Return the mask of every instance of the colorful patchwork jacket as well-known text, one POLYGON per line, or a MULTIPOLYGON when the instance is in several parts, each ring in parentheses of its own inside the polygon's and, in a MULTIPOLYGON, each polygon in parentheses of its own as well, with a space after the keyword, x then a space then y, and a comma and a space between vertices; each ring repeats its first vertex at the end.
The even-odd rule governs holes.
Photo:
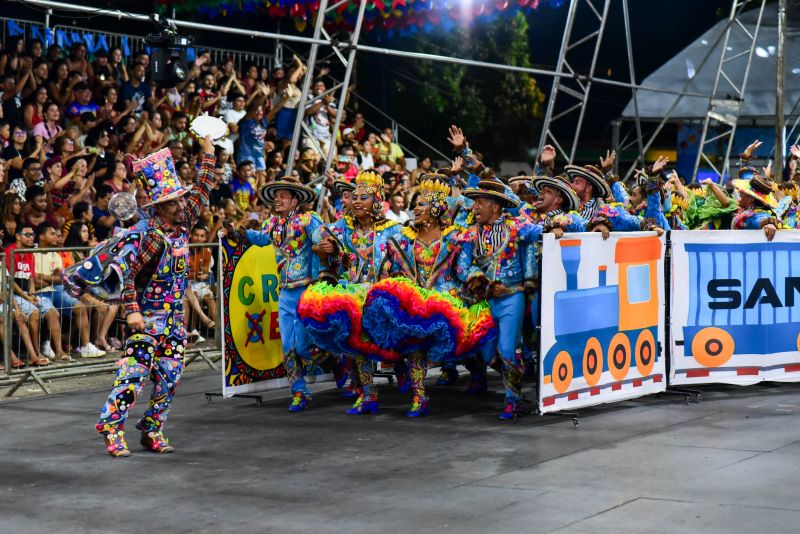
MULTIPOLYGON (((500 282, 509 290, 509 294, 521 291, 527 287, 531 287, 537 276, 536 245, 544 227, 540 224, 531 222, 523 217, 513 217, 505 212, 495 223, 484 225, 474 225, 464 232, 463 241, 473 244, 471 261, 491 282, 496 281, 500 282)), ((470 268, 466 265, 458 265, 464 272, 470 268)), ((475 275, 468 275, 468 281, 475 275)))
MULTIPOLYGON (((589 222, 590 229, 598 224, 604 224, 608 225, 611 231, 621 232, 640 231, 650 230, 659 225, 653 223, 653 221, 639 216, 630 214, 620 204, 608 204, 598 198, 594 198, 584 205, 580 215, 589 222)), ((660 206, 660 200, 656 204, 660 206)))
POLYGON ((280 276, 280 287, 289 289, 310 285, 318 276, 320 267, 319 259, 311 250, 313 233, 324 224, 317 213, 311 212, 291 215, 287 218, 273 216, 265 220, 261 231, 253 230, 247 230, 246 235, 249 242, 255 245, 262 246, 274 245, 280 276))
POLYGON ((741 210, 734 216, 732 224, 732 229, 737 230, 758 230, 767 224, 771 223, 775 225, 777 229, 785 229, 790 228, 777 219, 772 211, 761 209, 750 209, 746 210, 741 210))
POLYGON ((561 210, 555 210, 545 213, 539 213, 533 210, 522 209, 522 214, 528 218, 531 222, 541 224, 545 232, 557 227, 562 229, 566 232, 583 232, 587 231, 588 222, 580 216, 580 214, 574 211, 567 213, 561 210))
POLYGON ((372 283, 378 280, 387 254, 389 239, 401 233, 403 226, 385 219, 374 224, 373 231, 365 236, 359 236, 355 229, 354 219, 348 215, 329 226, 322 225, 315 230, 312 238, 314 245, 332 237, 337 246, 339 252, 328 259, 328 272, 337 278, 342 283, 372 283))
POLYGON ((472 264, 472 254, 474 243, 464 240, 462 231, 453 226, 442 230, 440 242, 420 250, 417 242, 417 231, 410 227, 404 227, 400 234, 390 238, 387 259, 384 263, 381 278, 397 275, 401 275, 417 282, 421 287, 449 293, 455 296, 459 293, 463 284, 471 277, 480 275, 482 271, 472 264), (435 257, 424 257, 435 252, 435 257))

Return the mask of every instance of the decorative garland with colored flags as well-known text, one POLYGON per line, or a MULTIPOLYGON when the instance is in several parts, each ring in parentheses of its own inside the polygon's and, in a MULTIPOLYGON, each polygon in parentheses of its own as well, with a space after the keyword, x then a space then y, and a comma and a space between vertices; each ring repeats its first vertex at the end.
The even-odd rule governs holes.
MULTIPOLYGON (((447 31, 457 25, 464 24, 476 19, 486 19, 498 16, 511 16, 520 11, 527 12, 545 4, 557 8, 564 4, 564 0, 362 0, 367 2, 363 30, 369 32, 377 31, 392 34, 406 34, 437 29, 447 31)), ((211 18, 237 13, 263 13, 270 18, 292 17, 297 31, 304 31, 319 9, 320 0, 157 0, 159 4, 167 8, 173 8, 179 13, 194 12, 211 18)), ((325 26, 330 30, 348 30, 353 27, 361 0, 350 0, 345 2, 329 15, 325 26)))

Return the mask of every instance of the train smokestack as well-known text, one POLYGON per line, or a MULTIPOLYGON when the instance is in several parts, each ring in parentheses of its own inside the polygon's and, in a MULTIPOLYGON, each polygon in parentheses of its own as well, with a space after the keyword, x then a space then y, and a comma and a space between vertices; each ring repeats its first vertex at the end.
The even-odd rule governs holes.
POLYGON ((577 290, 578 286, 577 275, 581 259, 580 248, 581 241, 577 240, 563 240, 560 242, 561 248, 561 253, 562 261, 567 277, 567 290, 577 290))
POLYGON ((605 287, 607 283, 607 267, 608 266, 602 265, 600 266, 599 267, 599 287, 605 287))

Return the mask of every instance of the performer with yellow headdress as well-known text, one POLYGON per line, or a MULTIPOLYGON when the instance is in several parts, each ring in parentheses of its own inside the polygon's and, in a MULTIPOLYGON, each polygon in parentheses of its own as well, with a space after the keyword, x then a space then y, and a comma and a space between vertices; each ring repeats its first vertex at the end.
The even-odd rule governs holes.
POLYGON ((333 285, 327 281, 311 285, 299 300, 298 313, 315 345, 332 353, 352 355, 355 359, 355 368, 361 388, 361 392, 349 414, 377 413, 378 407, 377 395, 372 382, 374 360, 397 362, 401 360, 399 353, 379 347, 370 341, 363 330, 361 319, 363 303, 370 286, 377 281, 390 239, 399 234, 402 227, 383 216, 383 180, 377 172, 368 169, 358 174, 355 181, 352 211, 330 227, 321 227, 314 233, 312 250, 322 259, 322 268, 329 276, 338 279, 338 284, 333 285))
POLYGON ((486 301, 469 308, 461 301, 463 286, 469 277, 482 279, 487 286, 488 280, 480 269, 472 265, 472 243, 463 241, 459 230, 453 226, 444 227, 448 209, 447 198, 450 192, 448 177, 441 175, 424 175, 420 182, 418 202, 414 209, 415 225, 404 229, 401 234, 389 239, 386 258, 379 276, 382 280, 373 285, 368 294, 363 313, 363 325, 369 337, 381 347, 394 349, 408 356, 413 394, 412 408, 406 413, 410 417, 420 417, 428 413, 428 400, 423 383, 428 361, 440 364, 457 361, 470 355, 494 335, 494 323, 486 301), (403 278, 386 278, 397 274, 403 278))

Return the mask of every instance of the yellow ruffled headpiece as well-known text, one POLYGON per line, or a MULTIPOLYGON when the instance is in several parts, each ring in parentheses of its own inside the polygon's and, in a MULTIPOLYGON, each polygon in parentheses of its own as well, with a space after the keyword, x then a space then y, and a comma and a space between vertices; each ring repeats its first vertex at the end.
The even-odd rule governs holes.
POLYGON ((372 194, 382 197, 383 195, 383 190, 384 182, 381 176, 376 172, 371 170, 367 170, 359 173, 356 178, 355 183, 356 189, 363 189, 372 194))
POLYGON ((442 202, 446 200, 450 193, 450 187, 448 183, 448 178, 443 175, 429 174, 423 176, 420 181, 419 190, 421 196, 429 202, 436 201, 442 202))

